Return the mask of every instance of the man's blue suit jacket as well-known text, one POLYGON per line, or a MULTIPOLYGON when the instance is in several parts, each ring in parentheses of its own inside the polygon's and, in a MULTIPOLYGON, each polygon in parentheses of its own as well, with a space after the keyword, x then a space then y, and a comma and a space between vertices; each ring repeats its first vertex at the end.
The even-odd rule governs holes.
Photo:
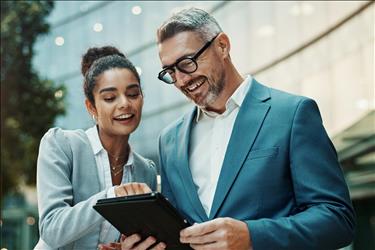
POLYGON ((163 131, 159 139, 159 152, 162 182, 162 192, 181 213, 191 222, 201 222, 220 217, 231 217, 246 222, 250 231, 254 249, 336 249, 349 244, 353 238, 355 222, 355 216, 341 167, 338 162, 336 152, 323 126, 318 107, 314 101, 305 97, 293 95, 264 86, 253 79, 250 89, 240 109, 234 125, 222 167, 209 217, 208 218, 201 204, 189 167, 189 146, 192 123, 196 115, 196 108, 163 131))

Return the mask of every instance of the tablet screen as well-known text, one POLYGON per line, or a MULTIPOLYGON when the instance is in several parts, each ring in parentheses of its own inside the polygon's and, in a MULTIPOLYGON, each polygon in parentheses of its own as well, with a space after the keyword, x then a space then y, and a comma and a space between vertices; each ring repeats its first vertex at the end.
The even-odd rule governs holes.
POLYGON ((93 208, 98 212, 116 228, 122 233, 126 235, 130 235, 136 233, 140 235, 144 239, 150 236, 154 236, 157 240, 166 243, 168 249, 174 250, 175 249, 192 249, 186 244, 179 243, 179 232, 190 225, 167 200, 161 193, 155 192, 151 192, 153 193, 112 198, 98 200, 97 204, 93 208))

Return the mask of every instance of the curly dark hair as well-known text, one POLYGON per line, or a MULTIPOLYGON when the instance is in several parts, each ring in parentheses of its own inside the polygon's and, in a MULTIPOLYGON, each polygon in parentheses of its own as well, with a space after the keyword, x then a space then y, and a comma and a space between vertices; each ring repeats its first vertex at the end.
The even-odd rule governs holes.
POLYGON ((132 72, 140 83, 140 78, 138 73, 135 67, 125 55, 116 48, 111 46, 105 46, 103 47, 97 47, 89 48, 86 53, 82 56, 81 67, 81 72, 84 77, 84 92, 87 99, 94 105, 95 103, 93 93, 96 83, 97 77, 107 70, 115 68, 123 68, 128 69, 132 72))

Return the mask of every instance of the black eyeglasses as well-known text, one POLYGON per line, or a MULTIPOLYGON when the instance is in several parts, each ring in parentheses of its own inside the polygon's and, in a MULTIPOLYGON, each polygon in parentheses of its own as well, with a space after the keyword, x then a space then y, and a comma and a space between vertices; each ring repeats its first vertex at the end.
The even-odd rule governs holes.
POLYGON ((203 46, 195 55, 183 57, 177 60, 174 64, 167 67, 162 70, 158 75, 158 79, 168 84, 173 84, 177 81, 176 80, 175 74, 176 68, 181 72, 188 74, 195 72, 198 68, 197 60, 200 55, 209 47, 218 35, 214 37, 203 46))

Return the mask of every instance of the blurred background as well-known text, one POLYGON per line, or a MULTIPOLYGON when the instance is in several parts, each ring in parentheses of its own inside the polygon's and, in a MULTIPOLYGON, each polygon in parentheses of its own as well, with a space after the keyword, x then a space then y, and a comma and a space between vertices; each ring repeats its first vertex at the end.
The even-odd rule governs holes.
POLYGON ((157 138, 161 130, 193 106, 173 87, 159 81, 156 76, 161 67, 158 57, 155 34, 158 26, 175 11, 192 6, 204 9, 213 15, 231 39, 231 58, 242 74, 251 74, 259 81, 269 86, 315 99, 319 105, 324 124, 338 152, 339 159, 343 167, 357 215, 357 231, 355 241, 347 249, 375 249, 375 154, 374 21, 375 8, 372 1, 198 1, 1 1, 1 232, 0 249, 32 249, 38 238, 38 217, 35 184, 36 160, 40 138, 50 127, 57 126, 67 129, 88 128, 94 124, 85 108, 80 69, 81 57, 90 46, 114 45, 123 51, 137 67, 141 77, 145 100, 141 125, 131 137, 131 144, 136 151, 157 162, 157 138))

